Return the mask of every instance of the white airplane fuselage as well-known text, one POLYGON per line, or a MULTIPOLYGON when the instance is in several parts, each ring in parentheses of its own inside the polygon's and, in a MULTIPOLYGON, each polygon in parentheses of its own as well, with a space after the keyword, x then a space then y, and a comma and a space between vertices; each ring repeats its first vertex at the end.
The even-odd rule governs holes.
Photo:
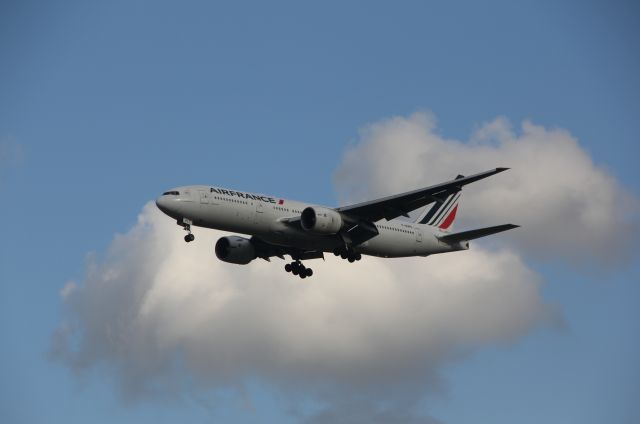
MULTIPOLYGON (((310 206, 328 210, 332 208, 265 195, 261 195, 209 186, 196 185, 173 188, 155 201, 158 206, 165 214, 175 218, 181 226, 183 221, 197 226, 254 236, 272 245, 303 250, 315 250, 325 252, 333 252, 345 246, 345 240, 338 234, 320 234, 303 229, 300 225, 291 225, 290 221, 300 217, 303 211, 310 206)), ((450 244, 440 241, 437 235, 444 235, 447 233, 428 225, 395 220, 387 221, 383 219, 374 223, 379 234, 362 243, 351 247, 352 251, 367 255, 389 258, 393 257, 426 256, 432 254, 468 249, 468 242, 450 244)))

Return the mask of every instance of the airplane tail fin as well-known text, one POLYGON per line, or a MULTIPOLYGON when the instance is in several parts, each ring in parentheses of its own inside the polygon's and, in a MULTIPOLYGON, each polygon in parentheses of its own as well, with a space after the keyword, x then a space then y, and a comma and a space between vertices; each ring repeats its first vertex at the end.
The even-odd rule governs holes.
MULTIPOLYGON (((414 222, 417 224, 424 224, 436 227, 443 231, 451 231, 458 209, 461 194, 461 189, 449 191, 443 195, 445 196, 436 198, 434 205, 430 208, 427 207, 418 217, 414 222)), ((456 179, 464 178, 464 175, 458 175, 456 179)))

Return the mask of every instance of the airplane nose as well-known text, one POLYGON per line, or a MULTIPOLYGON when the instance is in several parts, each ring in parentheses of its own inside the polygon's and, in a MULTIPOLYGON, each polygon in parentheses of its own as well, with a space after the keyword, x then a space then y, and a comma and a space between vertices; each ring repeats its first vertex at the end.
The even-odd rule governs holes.
POLYGON ((181 200, 177 191, 171 191, 157 198, 155 202, 157 207, 164 213, 170 217, 178 219, 181 215, 181 200))
POLYGON ((157 206, 163 213, 168 214, 170 210, 169 200, 166 196, 162 196, 157 198, 155 202, 157 206))

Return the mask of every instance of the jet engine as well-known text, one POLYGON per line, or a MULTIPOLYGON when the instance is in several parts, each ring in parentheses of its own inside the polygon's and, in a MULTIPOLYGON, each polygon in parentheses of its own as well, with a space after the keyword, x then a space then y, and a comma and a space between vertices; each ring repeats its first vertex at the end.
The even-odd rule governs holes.
POLYGON ((249 263, 257 257, 254 246, 249 239, 237 236, 227 236, 219 239, 215 245, 215 253, 217 258, 225 262, 244 265, 249 263))
POLYGON ((301 218, 301 225, 304 230, 315 233, 322 234, 335 234, 343 227, 343 222, 341 214, 331 209, 319 207, 307 207, 302 211, 301 218))

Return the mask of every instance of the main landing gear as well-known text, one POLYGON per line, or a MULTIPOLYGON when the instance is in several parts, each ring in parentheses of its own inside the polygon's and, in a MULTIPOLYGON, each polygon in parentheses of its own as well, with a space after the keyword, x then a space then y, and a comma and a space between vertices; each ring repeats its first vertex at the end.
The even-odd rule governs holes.
POLYGON ((350 263, 361 260, 362 258, 361 254, 349 250, 343 249, 337 249, 333 252, 335 256, 339 256, 343 259, 347 259, 350 263))
POLYGON ((181 225, 185 231, 189 232, 188 233, 184 238, 185 242, 189 243, 195 239, 195 237, 191 232, 191 227, 192 221, 188 219, 184 218, 182 220, 178 220, 178 225, 181 225))
POLYGON ((311 277, 313 275, 313 271, 311 268, 307 268, 298 260, 290 263, 291 264, 286 264, 284 268, 286 272, 290 272, 294 275, 298 275, 299 277, 303 279, 307 277, 311 277))

